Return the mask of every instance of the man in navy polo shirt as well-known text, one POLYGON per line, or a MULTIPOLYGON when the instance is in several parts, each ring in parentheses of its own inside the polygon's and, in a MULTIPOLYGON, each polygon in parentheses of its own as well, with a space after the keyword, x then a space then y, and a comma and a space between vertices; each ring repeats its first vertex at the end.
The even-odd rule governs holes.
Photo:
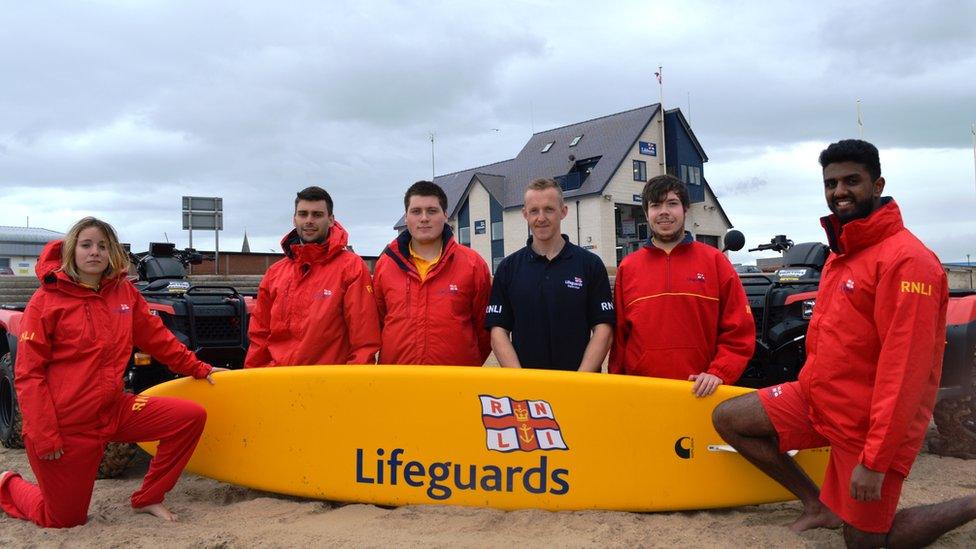
POLYGON ((490 331, 492 348, 501 366, 599 372, 610 347, 615 319, 613 300, 606 268, 598 256, 572 243, 560 231, 561 221, 568 213, 559 185, 551 179, 537 179, 527 186, 522 212, 532 232, 525 247, 505 258, 497 268, 484 324, 490 331))

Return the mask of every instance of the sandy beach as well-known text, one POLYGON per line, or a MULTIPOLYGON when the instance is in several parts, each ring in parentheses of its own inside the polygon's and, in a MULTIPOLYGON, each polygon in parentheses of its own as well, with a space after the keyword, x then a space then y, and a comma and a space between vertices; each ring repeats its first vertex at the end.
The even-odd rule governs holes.
MULTIPOLYGON (((97 481, 86 525, 66 530, 44 530, 26 522, 0 515, 0 546, 79 547, 265 547, 330 546, 373 547, 405 546, 476 547, 517 545, 521 547, 652 547, 675 546, 716 547, 843 547, 839 531, 818 530, 795 535, 785 527, 800 508, 796 502, 710 511, 649 514, 599 511, 555 512, 528 510, 509 512, 490 509, 449 506, 410 506, 395 508, 333 502, 300 500, 229 485, 186 473, 165 501, 180 518, 179 523, 166 523, 149 516, 133 514, 127 499, 138 486, 148 464, 148 456, 141 456, 122 478, 97 481)), ((976 460, 963 460, 922 453, 903 489, 901 507, 932 503, 976 492, 976 460)), ((976 547, 976 521, 941 538, 935 547, 976 547)), ((32 478, 23 450, 0 449, 0 470, 15 469, 32 478)))

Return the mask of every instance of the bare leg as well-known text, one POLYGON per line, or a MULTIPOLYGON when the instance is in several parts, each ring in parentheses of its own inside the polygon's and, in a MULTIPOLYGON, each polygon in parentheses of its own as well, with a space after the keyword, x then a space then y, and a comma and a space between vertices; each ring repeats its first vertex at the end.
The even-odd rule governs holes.
POLYGON ((836 528, 841 525, 840 519, 819 501, 819 488, 791 457, 779 451, 776 431, 761 404, 757 393, 753 392, 722 402, 713 412, 713 423, 719 434, 745 458, 758 468, 796 495, 803 505, 803 514, 789 527, 795 532, 821 527, 836 528))
POLYGON ((152 515, 167 521, 177 521, 178 517, 172 513, 161 503, 157 503, 138 508, 134 508, 134 511, 138 513, 144 513, 152 515))
POLYGON ((904 547, 908 548, 927 546, 944 534, 976 518, 976 495, 954 499, 941 503, 904 509, 896 514, 890 531, 887 535, 864 532, 849 525, 844 525, 844 538, 848 547, 857 548, 872 548, 889 547, 893 549, 904 547))

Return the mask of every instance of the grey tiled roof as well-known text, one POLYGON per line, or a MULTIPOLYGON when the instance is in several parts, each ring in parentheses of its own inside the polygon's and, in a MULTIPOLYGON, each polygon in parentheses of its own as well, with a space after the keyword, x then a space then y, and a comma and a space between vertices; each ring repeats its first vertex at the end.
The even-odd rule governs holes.
MULTIPOLYGON (((568 198, 601 193, 626 157, 647 125, 660 108, 658 103, 634 109, 556 128, 534 134, 515 158, 484 166, 438 176, 433 180, 443 188, 447 196, 449 218, 456 215, 459 203, 476 177, 491 195, 506 209, 522 206, 525 187, 533 180, 542 177, 551 178, 567 174, 576 161, 601 156, 600 160, 580 188, 563 193, 568 198), (573 138, 583 135, 576 147, 569 146, 573 138), (541 152, 544 146, 552 141, 552 147, 545 153, 541 152), (571 154, 575 160, 568 160, 571 154)), ((406 224, 402 215, 394 227, 401 228, 406 224)))
POLYGON ((62 233, 42 228, 7 226, 0 226, 0 242, 27 244, 45 244, 50 241, 62 238, 66 235, 62 233))
POLYGON ((574 162, 569 160, 569 155, 573 155, 576 161, 598 156, 602 156, 599 162, 580 188, 564 193, 566 198, 601 193, 628 154, 631 148, 659 108, 658 103, 627 111, 589 120, 534 134, 516 158, 513 172, 507 180, 505 201, 500 201, 505 208, 521 206, 523 202, 524 189, 533 179, 541 177, 554 177, 568 173, 574 162), (575 147, 568 147, 573 139, 580 135, 584 136, 575 147), (549 142, 555 142, 547 153, 540 153, 541 149, 549 142))

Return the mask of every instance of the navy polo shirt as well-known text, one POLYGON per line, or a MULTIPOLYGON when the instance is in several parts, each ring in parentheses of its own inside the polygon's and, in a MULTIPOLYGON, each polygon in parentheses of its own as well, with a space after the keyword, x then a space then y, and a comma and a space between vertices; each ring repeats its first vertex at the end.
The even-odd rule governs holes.
POLYGON ((495 274, 485 322, 486 328, 501 327, 511 332, 513 346, 523 367, 574 371, 578 369, 591 336, 591 329, 602 322, 614 326, 615 317, 612 294, 606 269, 602 261, 597 255, 569 242, 567 235, 561 235, 567 241, 559 254, 551 260, 534 252, 531 247, 531 236, 524 248, 508 256, 500 263, 495 274))

